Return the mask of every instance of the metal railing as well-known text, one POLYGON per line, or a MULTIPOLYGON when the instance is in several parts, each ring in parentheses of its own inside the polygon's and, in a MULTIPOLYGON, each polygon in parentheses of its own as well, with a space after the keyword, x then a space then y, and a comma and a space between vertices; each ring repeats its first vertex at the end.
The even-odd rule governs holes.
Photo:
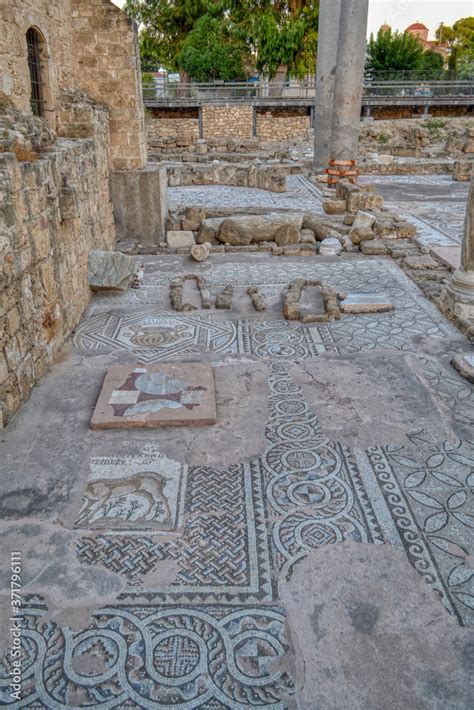
MULTIPOLYGON (((149 75, 145 75, 143 86, 143 96, 145 104, 157 106, 167 103, 189 105, 200 105, 204 103, 229 102, 277 103, 281 101, 289 103, 293 99, 312 101, 315 95, 315 78, 301 81, 270 82, 266 81, 238 82, 229 82, 181 83, 159 78, 150 81, 149 75)), ((448 81, 394 81, 364 80, 364 98, 368 100, 374 99, 401 100, 416 99, 416 101, 457 99, 464 100, 474 97, 474 80, 448 81)))

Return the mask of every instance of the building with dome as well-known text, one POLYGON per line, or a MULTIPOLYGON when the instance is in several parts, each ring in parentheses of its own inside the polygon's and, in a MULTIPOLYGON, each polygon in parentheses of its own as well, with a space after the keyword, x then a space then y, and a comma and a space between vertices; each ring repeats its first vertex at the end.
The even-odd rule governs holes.
MULTIPOLYGON (((408 26, 404 31, 418 38, 421 42, 426 50, 431 50, 442 55, 445 59, 449 52, 447 43, 436 40, 428 40, 429 32, 429 27, 418 21, 408 26)), ((380 31, 386 32, 386 31, 391 30, 391 27, 386 21, 380 28, 380 31)))

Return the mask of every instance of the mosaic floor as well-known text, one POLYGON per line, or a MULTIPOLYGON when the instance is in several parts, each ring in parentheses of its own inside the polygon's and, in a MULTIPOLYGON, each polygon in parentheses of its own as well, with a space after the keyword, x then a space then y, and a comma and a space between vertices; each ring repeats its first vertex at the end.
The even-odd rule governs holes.
POLYGON ((298 707, 290 654, 294 652, 279 591, 280 580, 289 579, 298 563, 316 549, 345 542, 395 546, 407 566, 415 568, 461 626, 474 626, 474 389, 449 365, 451 354, 468 345, 394 263, 387 259, 277 259, 264 255, 217 255, 211 261, 191 267, 184 257, 146 257, 146 280, 142 289, 112 296, 97 295, 74 334, 72 350, 56 373, 47 376, 6 434, 3 470, 11 474, 16 452, 28 441, 36 456, 25 456, 21 468, 23 487, 34 487, 34 477, 49 463, 44 494, 19 518, 5 520, 5 548, 12 538, 25 554, 22 701, 12 701, 9 688, 11 665, 8 655, 0 673, 1 701, 9 707, 28 708, 263 708, 282 709, 298 707), (211 362, 215 365, 218 424, 209 430, 89 432, 88 421, 107 367, 115 363, 187 362, 211 362), (368 315, 343 315, 340 321, 319 325, 302 325, 281 319, 281 305, 287 284, 297 276, 317 278, 341 290, 380 293, 396 306, 391 312, 368 315), (237 378, 249 398, 257 384, 263 388, 261 432, 249 437, 244 415, 236 422, 242 441, 225 465, 208 465, 193 454, 196 438, 213 448, 216 460, 226 447, 223 425, 243 396, 230 392, 233 368, 246 368, 237 378), (185 268, 205 276, 213 297, 227 284, 235 286, 232 310, 174 313, 169 306, 169 282, 185 268), (248 285, 259 285, 267 300, 268 312, 257 315, 245 299, 248 285), (395 435, 388 413, 386 432, 376 423, 378 406, 401 421, 395 435), (49 599, 41 582, 52 556, 60 556, 62 568, 51 567, 49 599), (373 424, 372 445, 361 444, 363 423, 369 430, 373 424), (344 426, 353 417, 351 444, 347 444, 344 426), (342 420, 337 438, 328 433, 342 420))

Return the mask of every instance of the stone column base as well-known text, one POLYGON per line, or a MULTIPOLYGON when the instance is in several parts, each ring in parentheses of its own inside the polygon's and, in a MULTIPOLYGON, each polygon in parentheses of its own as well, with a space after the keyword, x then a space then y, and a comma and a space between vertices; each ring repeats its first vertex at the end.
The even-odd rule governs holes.
POLYGON ((461 320, 474 320, 474 272, 466 272, 461 269, 457 269, 454 273, 450 284, 443 293, 441 299, 443 308, 455 317, 461 320))

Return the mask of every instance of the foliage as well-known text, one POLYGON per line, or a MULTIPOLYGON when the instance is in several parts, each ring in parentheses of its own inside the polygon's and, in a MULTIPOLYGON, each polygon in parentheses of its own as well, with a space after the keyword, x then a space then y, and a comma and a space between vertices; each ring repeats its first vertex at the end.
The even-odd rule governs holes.
POLYGON ((444 59, 440 54, 432 50, 428 50, 424 52, 422 59, 421 69, 425 78, 434 80, 439 79, 442 77, 444 69, 444 59))
POLYGON ((293 76, 301 77, 314 71, 317 48, 317 24, 319 0, 126 0, 125 10, 141 25, 140 44, 143 68, 150 70, 161 64, 171 71, 184 70, 196 77, 239 78, 244 75, 246 69, 258 69, 262 74, 271 78, 283 67, 293 76))
POLYGON ((177 59, 188 34, 193 28, 196 21, 206 13, 208 3, 207 0, 126 0, 125 11, 137 22, 141 25, 140 36, 140 47, 143 67, 147 70, 152 70, 161 64, 171 71, 176 71, 180 69, 177 59))
POLYGON ((256 59, 256 69, 265 76, 272 78, 280 67, 285 67, 290 75, 299 78, 314 72, 317 50, 317 32, 319 3, 315 0, 300 1, 284 0, 274 2, 267 0, 251 1, 239 4, 249 6, 241 24, 250 39, 256 59))
POLYGON ((423 65, 424 48, 420 40, 407 32, 401 33, 397 31, 392 33, 390 27, 388 30, 380 29, 376 38, 371 34, 367 49, 367 57, 366 68, 369 73, 384 71, 398 71, 402 70, 407 71, 420 70, 423 65))
POLYGON ((228 18, 222 16, 216 17, 208 13, 197 20, 193 28, 184 41, 181 51, 176 58, 180 68, 184 69, 189 76, 198 81, 205 81, 217 79, 226 81, 246 79, 246 67, 249 56, 248 46, 232 33, 232 25, 228 18))
POLYGON ((465 69, 474 62, 474 17, 470 17, 462 18, 455 22, 451 27, 441 24, 436 32, 437 39, 441 42, 448 42, 450 52, 448 66, 451 72, 455 72, 461 69, 465 69))

